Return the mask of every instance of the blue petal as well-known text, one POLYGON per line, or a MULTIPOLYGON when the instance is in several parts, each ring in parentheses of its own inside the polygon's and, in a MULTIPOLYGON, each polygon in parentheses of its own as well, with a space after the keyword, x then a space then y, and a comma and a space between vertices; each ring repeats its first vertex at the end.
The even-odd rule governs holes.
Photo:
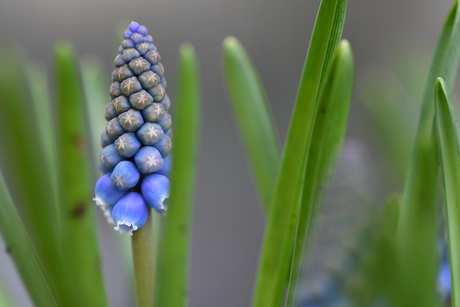
POLYGON ((124 191, 129 189, 135 186, 139 180, 140 176, 139 170, 138 170, 133 162, 129 161, 120 161, 114 169, 111 175, 111 178, 114 184, 119 191, 124 191))
POLYGON ((111 207, 115 205, 126 193, 126 192, 118 190, 113 183, 111 178, 111 174, 107 173, 99 178, 95 186, 95 198, 93 198, 96 204, 96 205, 100 206, 104 211, 107 207, 111 207))
POLYGON ((134 231, 142 227, 145 223, 147 219, 148 215, 148 211, 147 206, 143 198, 139 193, 135 192, 131 192, 127 194, 117 202, 112 211, 112 217, 116 226, 113 228, 121 233, 119 234, 125 234, 132 235, 132 231, 134 231))
POLYGON ((163 203, 164 200, 169 197, 169 187, 170 183, 168 178, 162 175, 157 174, 153 174, 144 178, 141 184, 141 188, 142 194, 144 198, 148 205, 155 209, 156 211, 161 212, 165 211, 165 207, 163 203))

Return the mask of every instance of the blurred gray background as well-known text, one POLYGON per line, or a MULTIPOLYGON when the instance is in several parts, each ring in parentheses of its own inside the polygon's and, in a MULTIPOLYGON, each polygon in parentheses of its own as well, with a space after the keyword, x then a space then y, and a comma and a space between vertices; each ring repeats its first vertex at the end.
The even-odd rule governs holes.
MULTIPOLYGON (((52 55, 55 42, 59 40, 71 41, 79 56, 94 55, 102 60, 106 69, 108 82, 114 57, 121 39, 115 36, 117 27, 125 27, 132 19, 148 27, 161 54, 168 82, 168 92, 174 104, 178 49, 181 43, 187 41, 195 46, 201 65, 203 103, 203 110, 191 257, 190 307, 224 307, 249 306, 264 226, 264 218, 236 128, 222 78, 221 57, 221 42, 227 35, 234 35, 243 43, 262 76, 282 142, 286 133, 301 72, 318 6, 319 0, 253 1, 195 0, 184 1, 102 0, 0 0, 0 41, 17 44, 22 47, 31 58, 49 66, 48 71, 52 73, 52 55)), ((371 68, 382 66, 391 66, 393 57, 407 49, 429 55, 432 51, 445 17, 453 0, 373 0, 349 0, 344 37, 349 40, 354 51, 356 66, 355 76, 357 89, 371 68)), ((356 93, 351 110, 347 144, 352 144, 347 154, 361 168, 347 171, 359 173, 364 170, 378 188, 381 175, 379 168, 367 157, 372 154, 372 135, 368 131, 366 118, 356 93)), ((129 293, 129 281, 124 270, 119 268, 122 261, 117 252, 117 241, 109 225, 100 222, 100 240, 104 248, 103 260, 111 306, 133 306, 129 293)), ((22 291, 14 269, 0 241, 0 272, 4 285, 16 299, 18 306, 30 306, 30 302, 22 291)), ((378 194, 370 196, 369 204, 383 199, 378 194)), ((428 66, 425 61, 419 65, 428 66)))

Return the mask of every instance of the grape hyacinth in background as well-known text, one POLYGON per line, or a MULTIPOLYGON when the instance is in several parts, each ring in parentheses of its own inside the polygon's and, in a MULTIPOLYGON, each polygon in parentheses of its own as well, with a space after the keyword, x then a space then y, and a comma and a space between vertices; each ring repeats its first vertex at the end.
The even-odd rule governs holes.
POLYGON ((160 213, 165 211, 164 201, 169 195, 169 174, 171 163, 171 117, 169 113, 170 101, 165 92, 166 84, 163 66, 160 61, 160 56, 146 27, 133 21, 123 35, 124 39, 119 48, 119 52, 114 61, 116 68, 111 75, 110 97, 112 101, 106 105, 105 117, 108 123, 101 136, 101 144, 103 148, 100 158, 100 167, 104 175, 96 182, 94 202, 103 210, 109 221, 116 225, 114 229, 123 234, 129 234, 143 226, 147 219, 150 206, 160 213))

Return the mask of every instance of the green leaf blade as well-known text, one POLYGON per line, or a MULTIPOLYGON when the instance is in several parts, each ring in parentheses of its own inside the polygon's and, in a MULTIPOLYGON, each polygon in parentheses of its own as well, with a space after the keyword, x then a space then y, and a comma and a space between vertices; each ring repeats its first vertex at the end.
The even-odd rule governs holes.
POLYGON ((165 218, 161 248, 159 252, 159 260, 157 273, 155 301, 157 307, 187 307, 188 269, 190 246, 190 235, 195 178, 196 160, 198 149, 198 132, 200 120, 200 108, 201 100, 200 95, 198 65, 194 49, 190 44, 184 44, 180 50, 180 62, 177 100, 175 113, 173 119, 174 138, 173 143, 173 161, 171 177, 171 189, 167 217, 165 218))
POLYGON ((252 172, 256 181, 264 208, 268 212, 275 185, 275 180, 278 171, 280 156, 280 148, 269 105, 258 74, 248 55, 239 41, 233 37, 229 37, 224 40, 223 49, 224 70, 228 88, 237 122, 245 145, 252 168, 252 172))
POLYGON ((460 147, 458 135, 458 129, 454 110, 447 91, 446 86, 443 80, 439 78, 436 83, 436 97, 435 101, 436 109, 436 124, 438 140, 438 146, 440 154, 441 166, 443 177, 446 212, 446 218, 448 239, 450 266, 451 272, 452 306, 460 306, 460 197, 459 193, 460 189, 460 147))
POLYGON ((6 186, 3 176, 0 171, 0 231, 10 254, 34 304, 39 307, 58 306, 55 298, 51 290, 50 284, 48 280, 41 264, 29 239, 29 237, 6 186))
MULTIPOLYGON (((57 273, 62 267, 59 224, 59 218, 54 188, 56 171, 49 163, 53 158, 49 156, 53 151, 53 135, 48 135, 53 132, 41 125, 44 119, 40 116, 50 117, 45 108, 41 109, 38 104, 43 103, 43 107, 50 102, 41 100, 46 98, 46 92, 36 93, 43 90, 41 82, 30 78, 23 69, 27 62, 18 50, 12 49, 1 50, 1 56, 10 59, 2 65, 0 72, 0 105, 2 109, 0 113, 0 129, 6 133, 0 133, 2 171, 8 180, 9 192, 14 201, 17 205, 17 209, 27 229, 30 239, 45 270, 55 282, 57 278, 57 273)), ((54 287, 59 288, 59 284, 55 283, 54 287)))
POLYGON ((86 128, 83 94, 80 84, 80 79, 76 59, 71 46, 66 43, 61 43, 56 46, 56 55, 55 60, 56 68, 57 110, 58 143, 59 179, 60 202, 62 214, 63 236, 63 251, 65 266, 63 274, 69 291, 66 301, 67 306, 107 306, 100 264, 94 214, 94 206, 91 201, 92 191, 88 147, 87 142, 88 138, 86 128))
POLYGON ((442 30, 430 69, 423 99, 422 109, 404 189, 401 213, 398 226, 397 241, 401 273, 400 285, 402 289, 401 306, 434 306, 438 304, 434 287, 437 273, 437 258, 436 245, 438 229, 438 159, 433 128, 434 108, 434 84, 438 75, 446 80, 446 89, 451 92, 460 55, 460 8, 457 1, 455 1, 442 30))
POLYGON ((273 202, 270 208, 269 217, 264 239, 253 301, 253 307, 276 307, 282 304, 288 280, 290 259, 294 244, 294 238, 299 210, 301 190, 306 160, 307 144, 315 106, 326 71, 333 53, 339 42, 343 28, 347 0, 323 0, 319 10, 302 76, 287 138, 275 187, 273 202))
POLYGON ((308 239, 316 213, 325 190, 323 186, 335 163, 344 139, 351 99, 353 80, 353 58, 350 46, 347 41, 343 41, 339 46, 336 52, 325 81, 315 114, 309 142, 307 162, 301 203, 296 234, 296 240, 291 268, 290 285, 288 292, 288 301, 287 306, 293 306, 295 295, 295 291, 303 261, 305 257, 304 253, 308 244, 308 239))

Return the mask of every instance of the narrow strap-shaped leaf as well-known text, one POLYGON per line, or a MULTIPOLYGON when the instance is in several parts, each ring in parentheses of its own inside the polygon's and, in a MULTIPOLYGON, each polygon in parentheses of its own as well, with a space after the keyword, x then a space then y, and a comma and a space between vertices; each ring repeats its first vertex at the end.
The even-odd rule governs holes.
POLYGON ((436 109, 436 125, 438 136, 438 142, 443 178, 445 198, 448 241, 450 265, 451 272, 452 306, 456 307, 460 307, 460 193, 460 148, 457 123, 454 110, 444 83, 441 78, 436 81, 436 97, 435 101, 436 109))
POLYGON ((436 306, 435 282, 437 270, 437 260, 436 243, 438 231, 438 209, 437 204, 438 192, 438 160, 435 141, 433 121, 434 115, 434 84, 437 77, 441 75, 446 81, 446 90, 451 91, 456 73, 460 52, 460 8, 456 0, 443 27, 432 62, 423 99, 422 109, 410 163, 406 178, 401 211, 398 227, 397 242, 400 262, 401 276, 400 283, 403 295, 401 299, 401 306, 436 306))
MULTIPOLYGON (((62 267, 60 243, 59 221, 56 198, 53 192, 53 180, 54 174, 50 164, 51 159, 49 155, 53 149, 46 146, 51 146, 53 135, 48 135, 51 131, 42 126, 44 120, 41 116, 49 117, 46 109, 40 109, 38 105, 42 102, 46 105, 50 102, 40 100, 46 98, 46 93, 37 94, 34 89, 40 81, 28 79, 23 70, 23 65, 26 61, 17 50, 1 50, 1 56, 9 60, 3 62, 0 71, 0 104, 1 108, 0 117, 0 139, 2 170, 8 180, 9 190, 27 229, 30 239, 45 270, 53 281, 57 281, 57 275, 62 267), (31 89, 37 97, 31 97, 31 89), (35 82, 29 86, 28 81, 35 82)), ((42 74, 39 78, 45 78, 42 74)), ((58 282, 55 287, 59 288, 58 282)))
POLYGON ((155 297, 157 307, 187 307, 188 277, 188 269, 190 249, 190 237, 192 210, 194 194, 196 160, 197 156, 200 101, 199 78, 197 61, 193 47, 185 43, 180 50, 180 62, 176 108, 173 118, 174 144, 172 155, 173 159, 171 178, 171 189, 167 215, 164 222, 164 229, 159 258, 158 271, 156 283, 157 287, 155 297))
POLYGON ((249 57, 243 47, 237 39, 233 37, 229 37, 224 40, 223 49, 224 70, 226 78, 228 89, 237 121, 246 149, 252 167, 252 171, 258 186, 264 208, 268 212, 272 197, 279 165, 280 155, 280 150, 277 136, 269 105, 259 76, 249 57))
POLYGON ((25 228, 17 211, 8 190, 2 174, 0 172, 0 232, 5 242, 8 252, 12 258, 28 292, 32 300, 37 307, 47 307, 58 306, 54 297, 50 289, 49 282, 35 252, 25 228))
POLYGON ((89 157, 83 95, 75 56, 70 45, 66 43, 61 43, 56 46, 56 54, 55 63, 56 67, 57 113, 57 130, 59 150, 59 182, 60 202, 62 214, 64 256, 65 266, 64 278, 68 285, 69 295, 66 302, 66 306, 103 306, 107 305, 100 264, 94 215, 94 206, 91 201, 92 192, 89 157))
POLYGON ((313 125, 311 131, 308 149, 308 155, 299 217, 292 263, 287 306, 293 306, 296 286, 303 261, 308 238, 318 204, 324 191, 324 181, 335 163, 338 152, 342 145, 346 129, 353 83, 353 57, 348 41, 343 41, 338 48, 325 80, 315 113, 313 125))
POLYGON ((97 177, 100 175, 99 166, 99 157, 101 148, 100 141, 100 131, 104 130, 106 122, 103 116, 107 99, 107 91, 108 85, 104 83, 105 75, 101 62, 96 58, 85 58, 80 63, 83 87, 85 92, 86 112, 88 118, 89 138, 91 146, 91 152, 93 156, 91 159, 93 173, 93 177, 97 177))
POLYGON ((270 208, 268 222, 266 229, 253 301, 253 307, 276 307, 281 306, 286 289, 290 267, 290 260, 293 248, 297 217, 299 213, 300 198, 304 174, 308 139, 313 118, 313 114, 321 84, 333 53, 339 43, 345 18, 346 0, 323 0, 320 6, 307 57, 289 130, 275 187, 273 202, 270 208))

